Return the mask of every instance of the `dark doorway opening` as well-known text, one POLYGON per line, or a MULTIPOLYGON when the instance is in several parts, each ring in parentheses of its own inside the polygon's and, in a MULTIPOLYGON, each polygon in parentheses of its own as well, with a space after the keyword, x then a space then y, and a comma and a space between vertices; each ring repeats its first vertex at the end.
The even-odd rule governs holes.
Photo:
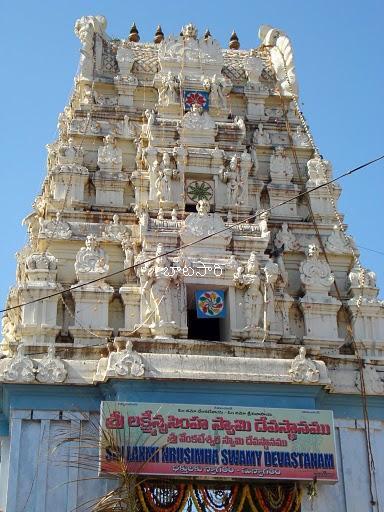
POLYGON ((197 314, 196 309, 188 310, 188 338, 192 339, 213 340, 221 340, 221 327, 219 318, 203 319, 197 318, 197 314))

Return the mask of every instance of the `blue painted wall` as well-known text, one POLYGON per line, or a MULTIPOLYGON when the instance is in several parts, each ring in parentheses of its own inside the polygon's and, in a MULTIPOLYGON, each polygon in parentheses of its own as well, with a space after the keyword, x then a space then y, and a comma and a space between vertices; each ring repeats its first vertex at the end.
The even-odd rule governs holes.
MULTIPOLYGON (((0 388, 0 435, 7 435, 9 410, 16 409, 98 411, 102 400, 145 402, 185 403, 252 407, 256 406, 284 408, 326 409, 333 410, 335 418, 363 418, 362 398, 358 395, 327 394, 320 386, 289 385, 279 384, 227 383, 179 381, 127 380, 125 381, 114 381, 96 386, 65 386, 3 384, 0 388)), ((368 397, 367 402, 370 419, 384 420, 384 397, 368 397)))

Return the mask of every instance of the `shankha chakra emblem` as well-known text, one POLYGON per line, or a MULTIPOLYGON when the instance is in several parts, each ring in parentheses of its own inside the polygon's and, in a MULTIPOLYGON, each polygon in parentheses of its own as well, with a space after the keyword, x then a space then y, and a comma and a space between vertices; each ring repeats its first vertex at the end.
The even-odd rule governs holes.
POLYGON ((216 318, 225 317, 225 310, 224 291, 220 290, 200 290, 195 292, 197 317, 200 318, 216 318))
POLYGON ((187 111, 193 108, 191 107, 196 104, 204 110, 208 110, 209 106, 209 93, 205 91, 194 91, 186 90, 183 92, 184 102, 184 109, 187 111))
POLYGON ((193 181, 188 183, 187 188, 187 195, 190 200, 194 202, 197 202, 204 199, 208 201, 212 200, 213 194, 213 189, 211 185, 207 182, 203 181, 193 181))

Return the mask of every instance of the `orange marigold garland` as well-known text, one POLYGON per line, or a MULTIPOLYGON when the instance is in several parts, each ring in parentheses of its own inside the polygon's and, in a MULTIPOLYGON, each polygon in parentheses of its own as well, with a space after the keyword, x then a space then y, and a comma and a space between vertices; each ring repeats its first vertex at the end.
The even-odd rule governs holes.
POLYGON ((250 494, 254 500, 254 504, 259 512, 296 512, 299 510, 301 502, 301 496, 295 485, 288 487, 277 485, 278 486, 252 487, 252 491, 250 494))
POLYGON ((152 481, 142 483, 137 486, 137 492, 143 512, 180 512, 194 509, 198 512, 240 512, 244 511, 251 512, 299 512, 301 503, 301 492, 296 485, 289 486, 273 485, 262 486, 249 484, 216 485, 210 485, 178 483, 174 482, 170 483, 152 481))
POLYGON ((233 510, 238 510, 235 506, 239 492, 239 484, 215 486, 211 488, 205 485, 197 484, 193 488, 193 499, 196 506, 205 512, 230 512, 233 510))

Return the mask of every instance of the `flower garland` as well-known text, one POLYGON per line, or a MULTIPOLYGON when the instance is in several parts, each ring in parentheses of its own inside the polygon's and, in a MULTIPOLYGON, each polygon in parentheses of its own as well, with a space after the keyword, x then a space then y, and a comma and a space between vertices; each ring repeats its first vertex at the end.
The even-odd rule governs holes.
POLYGON ((197 512, 240 512, 244 511, 257 512, 299 512, 302 494, 296 485, 289 486, 271 485, 234 484, 226 486, 180 483, 164 483, 153 481, 142 483, 137 486, 137 493, 143 512, 182 512, 188 504, 188 511, 192 502, 197 512), (162 493, 166 496, 166 503, 162 503, 161 497, 162 493))
POLYGON ((220 487, 212 488, 199 484, 194 486, 192 498, 195 505, 199 512, 227 512, 238 509, 234 507, 239 493, 239 484, 233 485, 229 488, 220 487))
POLYGON ((272 487, 268 486, 262 487, 257 486, 252 488, 255 499, 255 503, 258 508, 258 512, 296 512, 300 509, 301 499, 300 493, 297 490, 296 485, 289 488, 285 488, 281 486, 276 486, 272 487))

